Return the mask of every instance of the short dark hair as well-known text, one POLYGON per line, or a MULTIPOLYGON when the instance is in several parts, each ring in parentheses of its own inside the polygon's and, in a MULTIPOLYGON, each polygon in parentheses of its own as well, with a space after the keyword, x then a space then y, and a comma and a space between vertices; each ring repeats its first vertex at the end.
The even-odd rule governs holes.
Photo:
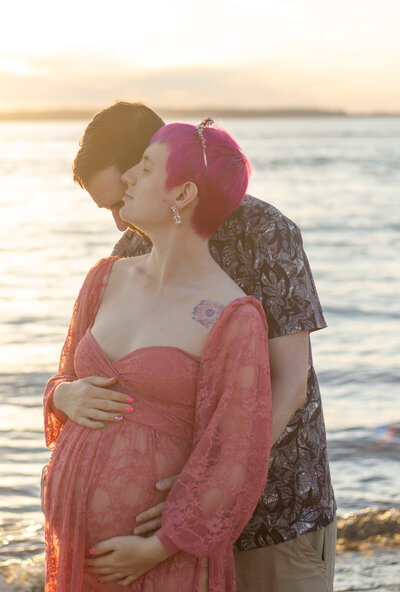
POLYGON ((139 162, 153 135, 165 124, 161 117, 144 104, 119 101, 113 105, 104 109, 96 114, 88 125, 80 141, 80 147, 73 164, 73 178, 83 189, 88 184, 95 173, 114 165, 121 174, 139 162))

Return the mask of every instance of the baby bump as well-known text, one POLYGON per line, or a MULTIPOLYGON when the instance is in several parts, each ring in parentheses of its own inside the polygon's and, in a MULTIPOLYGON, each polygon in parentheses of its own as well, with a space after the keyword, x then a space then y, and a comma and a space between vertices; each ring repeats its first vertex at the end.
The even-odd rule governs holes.
POLYGON ((99 455, 97 471, 93 475, 88 493, 86 522, 91 544, 109 537, 132 533, 136 525, 135 517, 141 512, 165 499, 167 493, 157 491, 155 487, 157 480, 180 473, 190 453, 190 444, 164 433, 134 422, 127 421, 122 425, 112 425, 110 431, 115 432, 107 439, 107 444, 99 455))
POLYGON ((51 461, 47 497, 53 518, 53 526, 65 522, 65 516, 75 517, 82 516, 86 535, 86 545, 90 546, 102 540, 109 538, 131 534, 136 526, 135 518, 140 512, 161 501, 166 497, 166 492, 158 492, 155 488, 156 481, 167 476, 178 474, 184 465, 190 453, 190 441, 174 437, 169 434, 135 422, 126 420, 120 424, 110 423, 102 430, 89 430, 71 422, 64 428, 51 461))

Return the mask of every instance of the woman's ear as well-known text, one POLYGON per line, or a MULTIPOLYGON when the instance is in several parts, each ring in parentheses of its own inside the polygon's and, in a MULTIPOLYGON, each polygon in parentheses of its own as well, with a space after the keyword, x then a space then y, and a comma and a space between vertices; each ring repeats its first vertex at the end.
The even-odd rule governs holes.
POLYGON ((181 193, 175 199, 176 205, 181 208, 193 202, 198 196, 198 189, 196 184, 192 182, 187 182, 182 185, 181 189, 181 193))

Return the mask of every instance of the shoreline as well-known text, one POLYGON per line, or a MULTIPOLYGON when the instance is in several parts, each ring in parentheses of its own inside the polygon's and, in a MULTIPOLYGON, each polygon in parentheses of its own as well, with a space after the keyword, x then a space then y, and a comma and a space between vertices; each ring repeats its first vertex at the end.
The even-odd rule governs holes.
MULTIPOLYGON (((343 110, 333 110, 309 108, 297 108, 249 109, 221 108, 206 106, 192 109, 162 108, 155 109, 164 117, 169 118, 181 117, 196 118, 201 118, 210 114, 218 118, 245 118, 249 119, 272 118, 282 119, 305 118, 358 118, 362 119, 373 118, 387 118, 400 117, 400 112, 386 112, 350 113, 343 110)), ((66 107, 59 109, 5 111, 0 112, 0 122, 17 121, 74 121, 91 119, 102 108, 70 108, 66 107)))

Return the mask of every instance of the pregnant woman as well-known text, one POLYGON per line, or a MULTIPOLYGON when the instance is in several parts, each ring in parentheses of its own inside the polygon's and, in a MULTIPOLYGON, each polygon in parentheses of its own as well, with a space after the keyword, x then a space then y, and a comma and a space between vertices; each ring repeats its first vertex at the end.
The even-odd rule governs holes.
POLYGON ((155 134, 140 163, 123 175, 127 188, 120 216, 143 231, 154 244, 150 254, 124 259, 113 257, 101 260, 89 271, 77 299, 57 374, 48 381, 44 397, 46 444, 53 449, 48 471, 45 494, 46 538, 46 592, 136 591, 149 592, 235 591, 232 545, 249 519, 266 483, 271 433, 270 389, 266 321, 260 302, 248 296, 218 267, 208 250, 208 240, 222 221, 242 202, 248 185, 249 163, 233 138, 223 129, 208 127, 208 120, 196 127, 188 124, 169 124, 155 134), (113 420, 105 422, 93 401, 90 428, 68 418, 67 384, 100 375, 112 379, 122 398, 110 407, 113 420), (172 474, 180 474, 166 500, 161 529, 148 538, 133 535, 138 514, 166 497, 154 488, 157 481, 172 474))

